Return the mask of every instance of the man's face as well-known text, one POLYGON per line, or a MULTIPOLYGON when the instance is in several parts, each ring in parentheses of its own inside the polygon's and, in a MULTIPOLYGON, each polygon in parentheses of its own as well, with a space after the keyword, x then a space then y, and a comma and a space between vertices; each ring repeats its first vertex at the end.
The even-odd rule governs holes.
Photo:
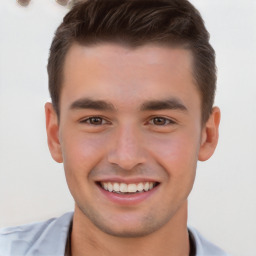
POLYGON ((171 221, 181 211, 185 212, 186 200, 193 186, 203 130, 201 123, 200 96, 193 79, 192 70, 192 57, 189 51, 153 45, 147 45, 134 49, 127 48, 116 44, 101 44, 96 46, 85 47, 78 45, 73 45, 67 55, 64 67, 64 77, 60 101, 60 122, 58 127, 59 155, 54 157, 58 162, 63 161, 68 185, 76 203, 76 210, 101 230, 111 235, 128 237, 145 235, 155 231, 171 221))

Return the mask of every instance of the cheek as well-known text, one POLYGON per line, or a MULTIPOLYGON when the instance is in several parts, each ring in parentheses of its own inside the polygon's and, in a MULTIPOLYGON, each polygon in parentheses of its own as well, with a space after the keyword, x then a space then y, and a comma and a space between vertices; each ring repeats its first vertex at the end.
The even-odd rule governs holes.
POLYGON ((198 144, 197 139, 192 136, 188 135, 184 135, 184 133, 176 134, 172 134, 159 139, 159 137, 151 138, 150 148, 151 154, 153 154, 155 159, 167 170, 169 170, 169 175, 174 176, 172 177, 183 175, 187 175, 189 171, 191 174, 195 170, 197 161, 198 149, 198 144))
POLYGON ((91 134, 79 133, 73 134, 69 132, 68 135, 64 133, 62 137, 66 139, 62 141, 62 148, 63 160, 65 171, 71 175, 80 175, 87 176, 93 168, 104 156, 104 152, 106 140, 105 136, 99 136, 96 134, 91 134))

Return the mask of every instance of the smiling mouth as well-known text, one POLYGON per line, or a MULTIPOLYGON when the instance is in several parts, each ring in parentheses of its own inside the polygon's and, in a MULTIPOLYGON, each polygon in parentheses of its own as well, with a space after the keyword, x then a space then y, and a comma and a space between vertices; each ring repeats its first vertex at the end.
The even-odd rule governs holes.
POLYGON ((109 182, 98 182, 99 186, 105 190, 109 192, 120 194, 129 194, 142 193, 147 192, 153 189, 160 184, 157 182, 148 182, 132 183, 126 184, 128 183, 109 182))

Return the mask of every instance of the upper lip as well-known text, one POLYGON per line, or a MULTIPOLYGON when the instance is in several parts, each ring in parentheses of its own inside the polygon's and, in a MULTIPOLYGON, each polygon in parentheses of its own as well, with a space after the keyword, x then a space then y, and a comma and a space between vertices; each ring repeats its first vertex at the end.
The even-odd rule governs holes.
POLYGON ((119 177, 104 177, 106 178, 99 179, 98 178, 96 182, 115 182, 119 183, 134 184, 142 182, 149 182, 160 183, 157 179, 144 177, 125 178, 119 177))

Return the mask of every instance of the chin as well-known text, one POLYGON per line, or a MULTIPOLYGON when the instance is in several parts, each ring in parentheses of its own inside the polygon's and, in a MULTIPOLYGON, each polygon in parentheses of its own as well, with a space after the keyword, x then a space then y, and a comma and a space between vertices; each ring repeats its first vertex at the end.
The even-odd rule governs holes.
POLYGON ((149 235, 155 232, 163 227, 169 219, 167 218, 162 218, 161 221, 151 216, 143 214, 142 216, 125 214, 126 215, 120 216, 123 214, 117 214, 119 215, 114 215, 110 218, 106 218, 101 216, 94 215, 93 217, 87 215, 91 223, 98 228, 98 229, 106 234, 116 237, 125 238, 133 238, 144 237, 149 235))
MULTIPOLYGON (((151 227, 131 227, 131 225, 129 225, 129 227, 122 225, 122 227, 113 227, 113 224, 112 226, 100 225, 102 226, 97 226, 100 230, 107 234, 115 237, 126 238, 135 238, 144 237, 151 234, 151 233, 155 232, 155 229, 151 227)), ((133 224, 132 226, 134 226, 133 224)))

